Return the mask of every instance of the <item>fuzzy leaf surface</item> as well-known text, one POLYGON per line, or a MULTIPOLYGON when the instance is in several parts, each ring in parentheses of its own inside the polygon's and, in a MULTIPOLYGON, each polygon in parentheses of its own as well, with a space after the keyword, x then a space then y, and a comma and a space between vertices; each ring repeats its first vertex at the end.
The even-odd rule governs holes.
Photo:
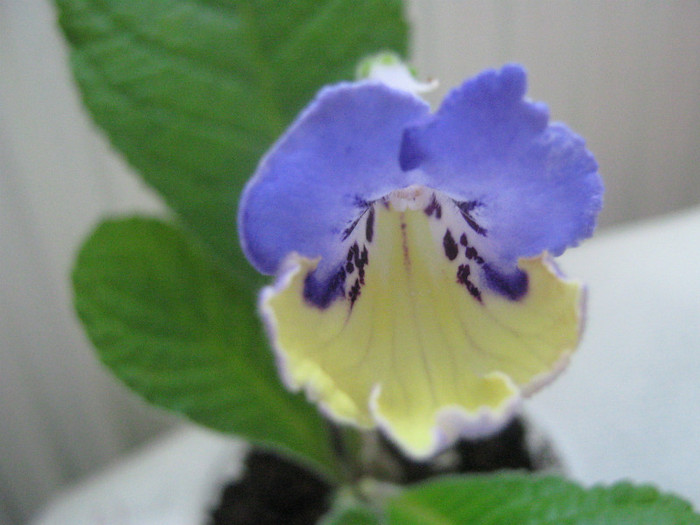
POLYGON ((391 501, 388 508, 389 523, 405 525, 550 525, 700 525, 700 516, 694 513, 690 505, 679 498, 661 493, 652 486, 636 486, 625 482, 606 487, 601 486, 585 489, 569 481, 555 477, 541 477, 511 474, 490 476, 448 477, 409 489, 391 501))
POLYGON ((385 48, 404 54, 407 46, 407 27, 399 0, 141 0, 56 0, 60 24, 69 42, 73 70, 87 108, 114 145, 180 217, 210 248, 252 287, 263 282, 244 260, 237 240, 236 211, 241 189, 256 167, 260 157, 323 84, 351 78, 359 58, 385 48))
POLYGON ((324 422, 315 409, 301 397, 291 395, 279 381, 256 312, 254 295, 218 267, 210 255, 176 228, 153 219, 131 218, 103 222, 86 241, 79 254, 73 273, 75 307, 101 359, 123 382, 152 403, 183 414, 192 420, 215 430, 238 435, 263 445, 278 447, 295 454, 327 474, 335 469, 324 422))

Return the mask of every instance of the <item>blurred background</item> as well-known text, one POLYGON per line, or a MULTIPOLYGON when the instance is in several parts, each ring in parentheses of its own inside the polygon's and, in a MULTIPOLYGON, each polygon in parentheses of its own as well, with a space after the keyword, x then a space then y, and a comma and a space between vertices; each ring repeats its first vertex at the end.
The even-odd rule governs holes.
MULTIPOLYGON (((112 151, 82 109, 68 66, 66 48, 58 31, 51 3, 40 0, 0 0, 0 524, 20 524, 62 487, 109 464, 126 451, 178 423, 173 418, 147 406, 126 391, 100 367, 72 311, 69 275, 75 250, 101 217, 110 214, 162 210, 160 202, 112 151)), ((511 1, 409 0, 406 8, 413 26, 413 62, 421 76, 440 79, 441 87, 432 99, 439 100, 446 90, 482 69, 517 60, 529 69, 529 97, 548 102, 553 120, 562 120, 584 137, 600 163, 607 189, 599 231, 700 204, 700 3, 694 0, 667 2, 607 2, 511 1)))

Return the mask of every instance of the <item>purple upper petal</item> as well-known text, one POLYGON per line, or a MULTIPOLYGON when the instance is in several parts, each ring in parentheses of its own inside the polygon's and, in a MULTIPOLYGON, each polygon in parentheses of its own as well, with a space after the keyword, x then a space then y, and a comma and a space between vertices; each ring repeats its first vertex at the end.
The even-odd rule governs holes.
POLYGON ((365 208, 367 203, 406 185, 406 173, 399 167, 398 156, 403 132, 407 125, 426 116, 429 111, 428 105, 416 97, 377 83, 339 84, 323 90, 263 159, 253 179, 249 182, 242 199, 239 215, 239 227, 246 254, 260 272, 274 273, 286 255, 293 251, 310 258, 323 257, 318 270, 320 275, 326 274, 343 254, 339 252, 343 232, 365 208))
POLYGON ((525 71, 520 67, 512 65, 497 71, 487 71, 461 85, 448 95, 438 112, 407 128, 400 150, 400 164, 404 170, 416 170, 422 184, 443 191, 458 201, 476 203, 471 218, 487 231, 488 240, 497 258, 497 267, 509 272, 519 257, 535 256, 547 250, 555 256, 592 233, 601 204, 602 184, 594 158, 585 148, 583 140, 561 124, 548 125, 548 111, 544 105, 523 100, 526 89, 525 71))
POLYGON ((511 65, 498 71, 488 70, 451 91, 436 114, 431 115, 427 105, 415 96, 371 81, 324 88, 262 161, 244 193, 239 214, 239 226, 245 252, 252 263, 263 273, 274 273, 288 254, 295 251, 308 258, 322 258, 317 270, 306 279, 305 290, 307 298, 322 308, 345 292, 343 264, 353 247, 343 242, 374 201, 398 189, 413 185, 430 187, 451 198, 481 254, 483 277, 492 290, 516 301, 528 291, 527 276, 516 267, 518 258, 540 255, 545 250, 556 256, 592 233, 602 201, 602 184, 594 157, 586 150, 583 140, 561 124, 549 124, 546 106, 524 100, 527 80, 523 68, 511 65))

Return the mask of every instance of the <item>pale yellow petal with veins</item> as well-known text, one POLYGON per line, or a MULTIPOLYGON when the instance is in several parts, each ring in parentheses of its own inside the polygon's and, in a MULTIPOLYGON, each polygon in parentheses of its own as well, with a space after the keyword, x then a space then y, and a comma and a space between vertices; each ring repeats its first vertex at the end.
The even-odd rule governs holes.
POLYGON ((425 212, 419 208, 395 211, 391 204, 376 205, 376 225, 359 297, 354 301, 340 297, 323 310, 305 300, 303 291, 306 275, 316 267, 316 262, 292 254, 276 285, 263 291, 262 309, 271 332, 281 372, 291 389, 305 389, 331 418, 365 427, 379 426, 412 457, 427 457, 461 436, 485 435, 506 422, 525 393, 536 389, 561 370, 578 342, 582 315, 583 289, 579 283, 562 279, 544 257, 519 261, 529 278, 528 293, 514 301, 488 290, 474 268, 473 277, 481 292, 481 301, 468 292, 456 277, 458 261, 448 260, 425 212))

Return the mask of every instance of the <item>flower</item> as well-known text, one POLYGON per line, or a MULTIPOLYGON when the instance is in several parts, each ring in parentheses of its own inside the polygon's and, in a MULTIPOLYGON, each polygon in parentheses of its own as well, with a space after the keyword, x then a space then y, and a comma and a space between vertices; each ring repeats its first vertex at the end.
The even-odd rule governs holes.
POLYGON ((583 285, 563 278, 550 259, 592 234, 601 203, 602 185, 595 161, 580 138, 561 124, 549 124, 546 106, 525 100, 526 76, 521 66, 507 65, 499 71, 488 70, 451 91, 435 114, 417 95, 373 80, 338 84, 322 90, 263 159, 241 198, 239 226, 246 256, 260 272, 277 275, 275 283, 261 292, 261 311, 269 330, 281 375, 290 390, 304 390, 331 419, 367 428, 379 427, 409 455, 425 459, 463 436, 480 436, 495 431, 510 419, 524 397, 552 379, 565 365, 578 342, 583 316, 583 285))

